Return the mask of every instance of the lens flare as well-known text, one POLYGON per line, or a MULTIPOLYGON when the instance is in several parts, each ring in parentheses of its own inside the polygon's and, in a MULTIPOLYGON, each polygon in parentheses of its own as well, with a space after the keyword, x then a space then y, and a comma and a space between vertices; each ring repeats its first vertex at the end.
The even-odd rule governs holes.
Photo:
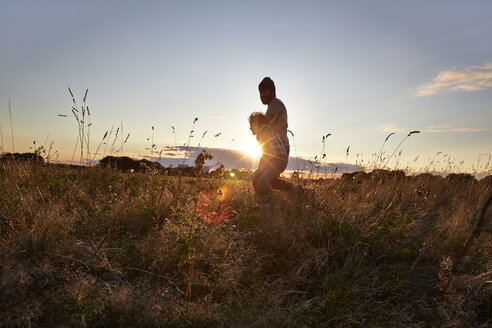
POLYGON ((205 222, 211 224, 218 224, 226 221, 231 217, 233 212, 232 203, 230 196, 229 188, 227 186, 223 186, 218 189, 208 189, 203 191, 199 196, 197 206, 197 213, 201 218, 205 222))

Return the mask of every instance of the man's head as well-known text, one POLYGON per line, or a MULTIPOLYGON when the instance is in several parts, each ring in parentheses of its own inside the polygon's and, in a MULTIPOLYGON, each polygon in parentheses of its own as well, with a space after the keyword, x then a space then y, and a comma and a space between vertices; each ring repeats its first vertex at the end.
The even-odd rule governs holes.
POLYGON ((268 123, 268 121, 264 113, 260 112, 253 112, 249 117, 248 119, 250 124, 250 130, 252 131, 253 135, 257 135, 259 131, 260 127, 268 123))
POLYGON ((265 77, 260 83, 258 87, 260 93, 260 97, 263 104, 268 105, 276 96, 276 90, 275 85, 273 81, 270 77, 265 77))

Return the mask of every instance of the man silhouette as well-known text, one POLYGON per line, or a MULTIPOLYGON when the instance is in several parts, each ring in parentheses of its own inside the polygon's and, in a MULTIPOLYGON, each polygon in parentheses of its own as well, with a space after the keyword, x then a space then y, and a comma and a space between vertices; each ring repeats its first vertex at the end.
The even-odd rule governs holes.
POLYGON ((256 197, 258 201, 268 203, 274 195, 273 188, 288 191, 295 191, 293 184, 287 181, 279 179, 280 175, 287 167, 290 148, 287 133, 288 124, 286 107, 281 100, 276 97, 276 88, 273 80, 269 77, 265 77, 260 83, 258 87, 262 103, 268 106, 265 114, 258 112, 252 113, 249 118, 251 132, 256 136, 262 150, 262 155, 257 169, 253 173, 251 177, 256 197))
MULTIPOLYGON (((251 132, 256 136, 262 151, 262 155, 257 169, 252 173, 251 178, 255 194, 256 200, 261 203, 268 203, 272 200, 274 195, 272 185, 277 181, 280 174, 285 170, 288 161, 287 156, 287 150, 284 144, 278 135, 274 134, 267 126, 268 122, 266 115, 260 112, 254 112, 248 117, 251 132)), ((290 188, 290 183, 288 187, 290 188)))
POLYGON ((287 152, 287 157, 288 159, 290 148, 287 133, 288 124, 287 121, 287 111, 285 106, 281 100, 276 97, 276 88, 273 80, 269 77, 265 77, 260 83, 258 87, 260 95, 260 98, 263 104, 268 106, 265 115, 268 122, 262 129, 269 129, 273 134, 279 138, 280 142, 282 142, 287 152))

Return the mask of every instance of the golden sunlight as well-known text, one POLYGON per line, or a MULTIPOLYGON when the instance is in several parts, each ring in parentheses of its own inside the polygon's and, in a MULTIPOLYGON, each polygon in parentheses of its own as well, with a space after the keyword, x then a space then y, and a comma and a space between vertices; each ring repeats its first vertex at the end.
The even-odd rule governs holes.
POLYGON ((261 149, 259 145, 256 141, 253 141, 248 144, 244 146, 241 150, 246 153, 253 158, 257 158, 261 157, 262 153, 261 149))

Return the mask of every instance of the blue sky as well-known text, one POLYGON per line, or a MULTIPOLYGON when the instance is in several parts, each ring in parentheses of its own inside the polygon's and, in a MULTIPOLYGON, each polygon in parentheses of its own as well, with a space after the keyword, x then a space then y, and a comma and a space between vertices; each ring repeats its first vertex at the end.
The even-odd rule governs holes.
POLYGON ((276 83, 278 96, 287 106, 290 130, 294 131, 297 155, 311 158, 321 153, 321 136, 331 133, 326 144, 328 161, 345 161, 346 147, 351 146, 348 161, 355 162, 357 152, 367 161, 378 150, 388 133, 396 132, 384 147, 391 152, 410 130, 421 130, 421 134, 411 136, 403 145, 402 162, 412 162, 419 155, 416 165, 424 166, 438 151, 471 165, 482 153, 482 162, 492 151, 492 30, 492 3, 488 1, 271 1, 17 1, 0 0, 0 119, 5 149, 11 151, 8 99, 11 99, 16 151, 27 151, 33 140, 42 145, 47 138, 61 154, 59 159, 70 159, 77 137, 76 120, 57 116, 70 113, 71 98, 66 87, 70 86, 79 101, 89 87, 88 103, 92 116, 91 144, 97 144, 106 130, 123 123, 125 134, 131 134, 125 149, 125 155, 146 155, 153 125, 157 147, 175 145, 171 125, 175 127, 179 145, 185 143, 194 118, 198 116, 193 141, 195 147, 204 131, 209 131, 201 145, 243 149, 254 143, 247 121, 249 112, 266 109, 259 100, 257 85, 264 76, 270 76, 276 83))

